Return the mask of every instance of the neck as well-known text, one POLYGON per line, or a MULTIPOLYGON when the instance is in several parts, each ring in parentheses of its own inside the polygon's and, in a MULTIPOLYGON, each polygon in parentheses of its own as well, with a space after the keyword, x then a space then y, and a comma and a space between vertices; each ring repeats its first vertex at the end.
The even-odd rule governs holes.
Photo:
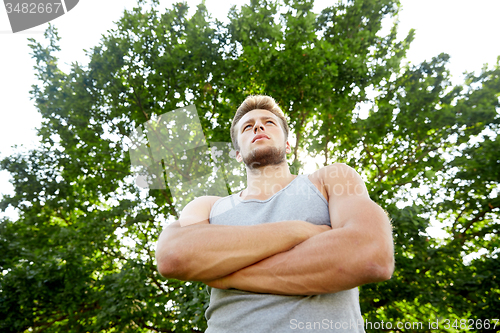
POLYGON ((289 184, 296 176, 290 173, 289 167, 286 161, 278 165, 270 165, 256 169, 251 169, 247 167, 247 188, 243 191, 242 196, 246 198, 248 197, 266 199, 279 191, 289 184))

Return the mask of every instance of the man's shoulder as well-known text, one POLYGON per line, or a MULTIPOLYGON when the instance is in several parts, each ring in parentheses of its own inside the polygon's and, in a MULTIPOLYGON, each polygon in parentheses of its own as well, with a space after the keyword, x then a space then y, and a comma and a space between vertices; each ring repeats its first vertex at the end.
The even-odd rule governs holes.
POLYGON ((320 185, 323 190, 328 201, 330 202, 330 199, 341 197, 352 197, 353 194, 362 197, 368 196, 367 188, 362 178, 359 173, 355 171, 355 169, 343 163, 335 163, 330 165, 323 167, 312 174, 310 176, 311 181, 320 185))
POLYGON ((350 178, 355 177, 359 175, 353 168, 344 163, 334 163, 323 167, 317 170, 309 176, 312 179, 318 180, 322 182, 322 183, 329 182, 337 180, 350 178))
POLYGON ((203 207, 211 208, 215 203, 215 202, 224 197, 216 196, 201 196, 192 200, 188 205, 192 206, 203 207))
POLYGON ((201 197, 197 197, 187 204, 184 208, 182 212, 184 214, 190 214, 196 212, 208 212, 208 214, 215 203, 217 201, 223 197, 215 196, 199 196, 201 197))
POLYGON ((201 196, 194 199, 185 206, 181 212, 179 221, 181 227, 193 224, 200 223, 209 223, 210 212, 215 202, 221 198, 217 196, 201 196))

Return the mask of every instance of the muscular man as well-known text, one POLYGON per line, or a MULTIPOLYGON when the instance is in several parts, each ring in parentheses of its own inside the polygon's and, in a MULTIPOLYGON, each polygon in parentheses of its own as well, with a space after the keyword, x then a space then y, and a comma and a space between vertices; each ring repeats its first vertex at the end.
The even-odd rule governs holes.
POLYGON ((290 171, 285 157, 291 150, 288 140, 288 125, 281 110, 272 98, 267 96, 250 96, 239 107, 233 120, 231 134, 237 160, 245 163, 247 172, 247 186, 245 190, 224 198, 207 196, 195 199, 184 208, 179 220, 168 226, 160 236, 156 253, 159 272, 165 277, 189 281, 202 281, 212 287, 210 304, 205 314, 208 322, 207 332, 292 332, 303 329, 311 331, 364 332, 357 287, 363 284, 383 281, 390 278, 394 268, 393 243, 390 223, 384 211, 370 199, 361 177, 351 168, 344 164, 334 164, 320 169, 312 174, 295 176, 290 171))

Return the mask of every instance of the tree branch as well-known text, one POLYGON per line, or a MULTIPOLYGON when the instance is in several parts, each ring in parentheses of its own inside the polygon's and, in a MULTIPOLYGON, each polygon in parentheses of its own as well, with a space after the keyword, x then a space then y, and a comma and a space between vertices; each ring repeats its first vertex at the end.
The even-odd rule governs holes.
POLYGON ((383 177, 381 176, 382 172, 381 168, 379 166, 375 160, 374 157, 371 152, 368 148, 368 147, 362 139, 361 141, 363 146, 365 151, 366 151, 372 162, 377 168, 378 172, 378 176, 377 178, 379 182, 383 177))
POLYGON ((467 231, 471 229, 474 224, 475 223, 481 220, 486 214, 490 212, 494 209, 496 208, 500 208, 500 205, 494 206, 490 204, 488 204, 486 210, 484 210, 478 214, 471 220, 465 225, 465 229, 461 232, 460 233, 456 232, 454 233, 453 238, 455 240, 459 239, 460 244, 463 245, 467 239, 466 236, 467 231))

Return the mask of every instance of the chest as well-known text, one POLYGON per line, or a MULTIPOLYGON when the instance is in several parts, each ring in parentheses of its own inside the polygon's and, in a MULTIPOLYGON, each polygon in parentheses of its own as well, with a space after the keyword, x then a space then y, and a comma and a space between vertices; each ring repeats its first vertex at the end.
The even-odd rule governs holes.
POLYGON ((330 225, 330 219, 327 201, 321 192, 314 184, 308 183, 296 184, 275 196, 265 201, 255 200, 240 201, 233 197, 228 197, 213 207, 210 220, 210 224, 233 225, 252 225, 271 222, 294 220, 301 220, 320 225, 330 225))

